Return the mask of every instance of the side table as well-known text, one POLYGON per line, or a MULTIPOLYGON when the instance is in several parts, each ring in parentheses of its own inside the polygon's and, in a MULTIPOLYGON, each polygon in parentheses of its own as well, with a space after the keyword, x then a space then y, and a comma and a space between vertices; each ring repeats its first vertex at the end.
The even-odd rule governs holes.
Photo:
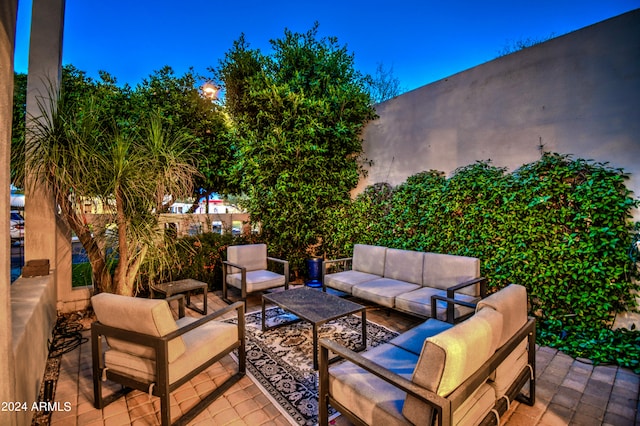
POLYGON ((208 284, 194 279, 182 279, 184 280, 173 281, 160 284, 154 284, 150 286, 151 292, 151 296, 154 297, 154 292, 162 293, 165 297, 169 297, 173 295, 182 293, 186 294, 186 306, 191 309, 205 316, 207 312, 207 300, 208 284), (203 290, 203 309, 200 309, 190 303, 190 295, 191 291, 201 289, 203 290))

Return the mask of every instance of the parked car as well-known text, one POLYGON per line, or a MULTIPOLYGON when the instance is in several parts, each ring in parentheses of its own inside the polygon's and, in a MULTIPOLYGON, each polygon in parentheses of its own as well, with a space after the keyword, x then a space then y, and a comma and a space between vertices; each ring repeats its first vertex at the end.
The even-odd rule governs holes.
POLYGON ((11 211, 10 224, 10 235, 12 242, 24 239, 24 219, 19 212, 15 211, 11 211))

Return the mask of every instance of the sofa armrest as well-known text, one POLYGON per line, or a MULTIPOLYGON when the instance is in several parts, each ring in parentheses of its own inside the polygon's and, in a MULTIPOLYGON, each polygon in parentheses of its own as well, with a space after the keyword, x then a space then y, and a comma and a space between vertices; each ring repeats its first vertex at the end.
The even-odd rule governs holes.
MULTIPOLYGON (((437 295, 433 295, 431 298, 431 310, 433 318, 437 318, 437 301, 443 301, 447 303, 446 318, 446 322, 453 324, 455 324, 456 320, 454 316, 454 305, 459 305, 475 309, 477 304, 458 300, 452 297, 446 297, 437 295)), ((464 316, 457 319, 466 319, 469 315, 464 316)))
POLYGON ((394 373, 382 366, 343 346, 338 343, 328 339, 324 338, 320 340, 319 377, 319 403, 320 419, 319 424, 323 425, 323 412, 326 412, 327 404, 329 404, 329 351, 332 351, 340 357, 353 363, 374 375, 396 387, 406 393, 433 407, 436 411, 443 424, 449 424, 449 418, 451 414, 449 402, 444 398, 428 390, 401 376, 394 373))
POLYGON ((455 294, 458 290, 478 284, 480 287, 479 295, 480 293, 480 298, 486 297, 487 279, 486 277, 480 277, 467 281, 463 282, 447 288, 447 298, 453 298, 455 294))
MULTIPOLYGON (((351 263, 353 259, 352 257, 347 257, 349 258, 344 258, 328 260, 323 261, 321 271, 321 276, 322 288, 326 293, 325 278, 326 273, 327 275, 327 270, 328 266, 341 263, 345 265, 349 264, 349 269, 351 263)), ((345 266, 345 270, 347 270, 346 268, 345 266)))

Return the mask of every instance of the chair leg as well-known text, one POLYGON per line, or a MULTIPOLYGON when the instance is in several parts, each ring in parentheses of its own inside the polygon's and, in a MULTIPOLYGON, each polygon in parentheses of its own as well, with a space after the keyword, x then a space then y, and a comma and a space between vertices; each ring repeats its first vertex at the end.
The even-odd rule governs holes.
POLYGON ((93 332, 91 333, 92 347, 92 360, 93 380, 94 402, 94 407, 98 409, 103 409, 102 390, 101 372, 102 368, 102 359, 101 336, 93 332))

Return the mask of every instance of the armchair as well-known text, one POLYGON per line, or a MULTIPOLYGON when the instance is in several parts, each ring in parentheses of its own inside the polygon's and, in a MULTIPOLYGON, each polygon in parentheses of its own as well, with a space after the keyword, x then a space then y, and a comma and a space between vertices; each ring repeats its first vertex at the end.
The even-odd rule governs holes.
POLYGON ((184 424, 193 418, 242 377, 246 370, 244 313, 244 303, 238 302, 198 319, 186 317, 175 320, 166 300, 138 298, 102 293, 92 297, 91 302, 97 318, 91 329, 94 394, 94 406, 100 409, 122 395, 117 393, 106 399, 102 397, 102 381, 108 379, 126 387, 146 391, 160 398, 161 405, 160 418, 162 426, 171 425, 170 404, 170 393, 235 349, 238 349, 238 372, 222 383, 180 418, 176 420, 176 424, 184 424), (238 324, 229 324, 215 319, 233 310, 237 311, 238 324), (104 351, 102 336, 105 336, 108 346, 104 351))
POLYGON ((229 301, 227 295, 229 286, 240 289, 242 300, 246 299, 248 293, 265 290, 282 286, 287 290, 289 283, 289 265, 288 261, 282 260, 267 256, 267 248, 266 244, 248 244, 250 245, 229 246, 227 250, 227 260, 223 262, 223 300, 229 301), (284 270, 282 275, 271 271, 267 269, 269 261, 282 264, 284 270))

